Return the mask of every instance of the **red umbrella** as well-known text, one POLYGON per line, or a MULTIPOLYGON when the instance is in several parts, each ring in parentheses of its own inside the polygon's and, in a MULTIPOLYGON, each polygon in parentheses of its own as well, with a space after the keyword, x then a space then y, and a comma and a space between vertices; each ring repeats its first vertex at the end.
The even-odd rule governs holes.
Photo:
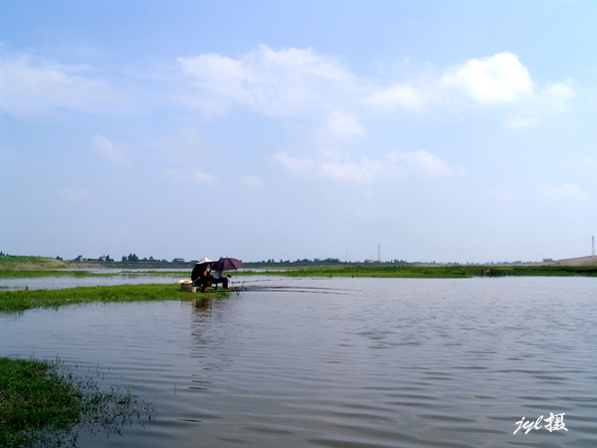
POLYGON ((218 261, 212 266, 212 270, 220 272, 234 270, 244 267, 244 264, 240 260, 232 258, 223 258, 218 261))

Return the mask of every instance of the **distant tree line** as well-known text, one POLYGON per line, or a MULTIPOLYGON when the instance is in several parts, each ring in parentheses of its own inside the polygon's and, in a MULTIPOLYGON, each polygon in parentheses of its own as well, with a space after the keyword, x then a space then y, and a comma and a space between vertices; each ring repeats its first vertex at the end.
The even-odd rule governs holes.
POLYGON ((132 253, 127 256, 123 255, 121 261, 122 262, 169 262, 165 259, 156 259, 155 260, 153 256, 148 257, 150 258, 145 257, 141 260, 136 254, 132 253))
POLYGON ((337 258, 332 258, 320 259, 318 258, 312 259, 298 259, 294 261, 280 259, 279 261, 271 259, 255 262, 245 262, 245 264, 251 267, 270 266, 306 266, 313 265, 318 266, 348 264, 355 264, 368 263, 380 265, 409 265, 410 263, 404 260, 400 260, 396 259, 391 261, 383 261, 366 260, 362 262, 358 261, 352 262, 344 262, 337 258))
MULTIPOLYGON (((127 256, 123 255, 120 261, 123 262, 169 262, 165 259, 156 259, 152 256, 148 257, 150 258, 145 257, 141 259, 136 254, 132 253, 127 256)), ((89 261, 112 262, 116 261, 108 255, 103 255, 97 258, 84 258, 81 254, 74 259, 74 261, 89 261)))

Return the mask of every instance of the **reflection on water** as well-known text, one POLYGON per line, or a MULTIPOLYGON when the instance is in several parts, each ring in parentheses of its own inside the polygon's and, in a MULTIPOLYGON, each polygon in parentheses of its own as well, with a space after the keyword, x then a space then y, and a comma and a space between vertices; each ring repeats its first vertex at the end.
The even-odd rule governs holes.
POLYGON ((0 315, 0 354, 52 358, 58 354, 63 360, 86 368, 98 365, 107 372, 105 381, 124 386, 156 407, 156 421, 145 429, 134 427, 126 429, 123 437, 81 439, 81 446, 132 447, 246 447, 412 447, 597 446, 597 372, 596 280, 584 278, 501 278, 449 280, 367 279, 304 280, 301 285, 309 294, 284 290, 246 292, 224 298, 181 302, 77 305, 56 310, 32 310, 18 316, 0 315), (565 413, 566 431, 536 430, 512 435, 521 416, 533 420, 550 413, 565 413), (318 294, 308 287, 330 288, 318 294))

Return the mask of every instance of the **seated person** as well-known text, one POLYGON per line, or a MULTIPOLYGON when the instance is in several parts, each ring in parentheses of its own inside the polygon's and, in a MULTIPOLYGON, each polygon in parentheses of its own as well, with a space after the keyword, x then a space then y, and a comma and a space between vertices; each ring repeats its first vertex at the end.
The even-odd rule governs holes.
POLYGON ((214 275, 212 277, 212 283, 215 284, 215 289, 217 289, 217 284, 222 283, 224 289, 228 289, 228 280, 229 276, 224 275, 222 271, 215 271, 214 275))
POLYGON ((193 286, 199 287, 202 292, 207 292, 209 286, 211 286, 214 279, 210 274, 211 268, 211 264, 206 263, 195 265, 191 274, 191 279, 193 282, 193 286))

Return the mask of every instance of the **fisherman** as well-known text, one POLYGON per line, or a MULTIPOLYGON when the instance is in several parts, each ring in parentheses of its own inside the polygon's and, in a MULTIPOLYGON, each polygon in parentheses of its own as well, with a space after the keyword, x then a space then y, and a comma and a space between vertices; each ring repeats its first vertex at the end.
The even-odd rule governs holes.
POLYGON ((211 274, 211 269, 212 265, 216 261, 205 257, 196 264, 192 271, 191 275, 191 279, 193 282, 193 286, 199 287, 201 292, 208 292, 208 289, 212 284, 215 279, 211 274))
POLYGON ((217 289, 219 283, 222 283, 224 289, 228 289, 228 278, 232 278, 231 277, 230 275, 226 275, 221 271, 214 271, 214 273, 212 277, 212 282, 215 286, 215 289, 217 289))

